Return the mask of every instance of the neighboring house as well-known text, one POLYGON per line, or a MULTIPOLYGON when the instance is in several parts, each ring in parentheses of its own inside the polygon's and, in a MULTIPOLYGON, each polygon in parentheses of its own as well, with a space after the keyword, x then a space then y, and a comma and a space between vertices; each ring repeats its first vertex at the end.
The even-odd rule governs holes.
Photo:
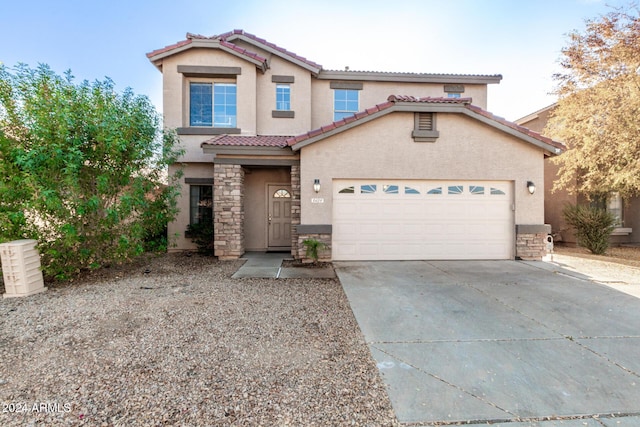
POLYGON ((544 225, 544 191, 528 192, 529 181, 542 188, 544 158, 560 153, 561 144, 486 112, 487 85, 499 83, 501 75, 467 75, 334 71, 243 31, 237 30, 213 37, 188 34, 186 39, 146 55, 163 74, 165 126, 176 129, 184 146, 181 213, 169 226, 169 235, 177 235, 177 250, 193 249, 194 245, 184 234, 190 222, 214 221, 214 253, 221 259, 235 259, 247 251, 290 250, 295 258, 304 258, 303 239, 314 238, 328 244, 323 258, 335 260, 448 259, 541 259, 549 227, 544 225))
MULTIPOLYGON (((562 211, 567 204, 597 204, 612 213, 617 219, 617 225, 611 236, 611 244, 640 243, 640 198, 633 198, 625 201, 616 193, 610 194, 608 200, 588 201, 584 195, 570 194, 565 190, 559 190, 552 192, 553 187, 559 171, 559 166, 548 159, 545 162, 544 177, 545 189, 545 222, 551 225, 553 234, 556 241, 572 244, 576 244, 576 238, 571 228, 566 222, 563 216, 562 211)), ((517 120, 517 124, 528 128, 539 133, 543 133, 556 104, 553 104, 517 120)))

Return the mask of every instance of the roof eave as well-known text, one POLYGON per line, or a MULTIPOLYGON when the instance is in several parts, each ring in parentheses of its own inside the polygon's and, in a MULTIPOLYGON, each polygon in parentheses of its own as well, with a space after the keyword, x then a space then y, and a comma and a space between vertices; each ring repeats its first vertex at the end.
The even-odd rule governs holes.
POLYGON ((316 76, 321 72, 321 67, 315 67, 295 57, 288 55, 281 51, 272 47, 259 42, 253 39, 242 34, 236 34, 238 33, 230 35, 225 39, 231 42, 238 39, 247 43, 253 46, 255 46, 272 54, 287 60, 288 61, 307 70, 316 76))
POLYGON ((545 142, 524 133, 504 124, 480 114, 478 114, 468 108, 464 108, 462 112, 468 116, 508 134, 518 138, 546 151, 544 152, 550 156, 560 155, 563 151, 562 149, 551 144, 545 143, 545 142))
POLYGON ((375 72, 363 71, 345 71, 321 70, 318 76, 318 80, 344 80, 367 81, 379 81, 383 82, 387 81, 413 83, 439 83, 480 84, 498 84, 502 79, 502 75, 460 75, 438 74, 400 73, 375 72))
POLYGON ((515 124, 521 125, 535 119, 539 117, 539 115, 543 113, 556 107, 557 103, 557 102, 529 114, 514 121, 515 124))
POLYGON ((226 52, 252 63, 265 72, 267 68, 266 62, 261 61, 236 51, 233 49, 223 45, 217 39, 202 39, 194 38, 189 42, 171 49, 166 50, 154 55, 149 56, 149 60, 159 69, 162 70, 162 61, 163 59, 193 48, 199 48, 218 49, 226 52))
POLYGON ((339 127, 337 127, 331 130, 309 138, 292 145, 291 147, 294 152, 299 150, 306 146, 321 140, 369 122, 394 111, 395 107, 393 106, 379 111, 348 123, 339 127))
POLYGON ((430 112, 453 113, 460 113, 477 120, 483 123, 533 145, 543 150, 547 156, 554 156, 562 153, 562 149, 533 137, 490 118, 486 117, 471 110, 464 104, 434 103, 401 102, 396 101, 393 106, 369 115, 336 128, 309 138, 292 145, 293 151, 297 151, 306 146, 363 124, 387 114, 394 112, 430 112))

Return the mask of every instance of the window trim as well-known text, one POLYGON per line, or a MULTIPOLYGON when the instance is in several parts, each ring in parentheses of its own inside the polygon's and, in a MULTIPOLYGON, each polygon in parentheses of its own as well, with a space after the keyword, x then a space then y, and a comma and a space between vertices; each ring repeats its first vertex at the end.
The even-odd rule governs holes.
POLYGON ((186 126, 177 129, 177 133, 183 135, 207 135, 230 134, 238 134, 242 131, 237 127, 238 117, 238 87, 236 77, 218 77, 214 78, 202 77, 185 77, 184 82, 184 90, 183 103, 184 107, 183 114, 183 122, 186 126), (236 127, 215 127, 215 106, 214 102, 215 92, 215 84, 234 84, 236 89, 236 114, 235 118, 236 122, 236 127), (191 83, 207 83, 212 85, 212 126, 191 126, 191 83))
POLYGON ((291 88, 290 84, 286 83, 276 83, 275 89, 276 91, 276 107, 274 111, 292 111, 291 104, 292 104, 291 95, 291 88), (287 99, 281 101, 279 98, 279 89, 283 90, 282 95, 287 99), (289 108, 280 108, 282 103, 282 106, 289 108))

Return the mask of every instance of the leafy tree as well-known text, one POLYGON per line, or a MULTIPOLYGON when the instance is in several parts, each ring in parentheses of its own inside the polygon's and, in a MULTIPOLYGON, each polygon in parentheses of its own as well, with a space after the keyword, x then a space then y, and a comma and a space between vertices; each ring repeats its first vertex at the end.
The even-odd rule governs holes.
POLYGON ((559 174, 554 189, 562 188, 587 195, 616 191, 626 198, 640 194, 640 105, 640 20, 637 10, 630 7, 613 11, 597 19, 586 21, 586 30, 582 33, 575 31, 569 35, 569 45, 562 50, 561 63, 563 71, 553 77, 558 81, 557 93, 559 101, 546 130, 549 135, 564 142, 569 150, 553 160, 559 165, 559 174))
POLYGON ((147 97, 135 95, 130 89, 117 93, 111 80, 75 83, 70 71, 59 77, 45 64, 33 69, 20 64, 12 70, 0 65, 0 242, 21 238, 36 238, 39 242, 45 276, 61 279, 70 277, 82 270, 128 259, 143 252, 145 240, 157 235, 175 215, 178 190, 173 176, 167 186, 166 166, 175 161, 180 152, 176 147, 177 139, 173 132, 159 132, 159 117, 147 97))

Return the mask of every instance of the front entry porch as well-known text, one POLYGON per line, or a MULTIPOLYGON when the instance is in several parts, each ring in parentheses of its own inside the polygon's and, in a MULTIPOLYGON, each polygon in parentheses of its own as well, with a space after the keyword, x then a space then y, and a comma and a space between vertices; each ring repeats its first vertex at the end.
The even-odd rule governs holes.
POLYGON ((299 183, 296 190, 296 179, 291 177, 299 177, 298 165, 271 166, 244 164, 216 164, 214 166, 214 254, 220 259, 237 259, 247 251, 258 252, 278 251, 292 253, 292 247, 296 247, 298 239, 295 226, 300 222, 299 183))

